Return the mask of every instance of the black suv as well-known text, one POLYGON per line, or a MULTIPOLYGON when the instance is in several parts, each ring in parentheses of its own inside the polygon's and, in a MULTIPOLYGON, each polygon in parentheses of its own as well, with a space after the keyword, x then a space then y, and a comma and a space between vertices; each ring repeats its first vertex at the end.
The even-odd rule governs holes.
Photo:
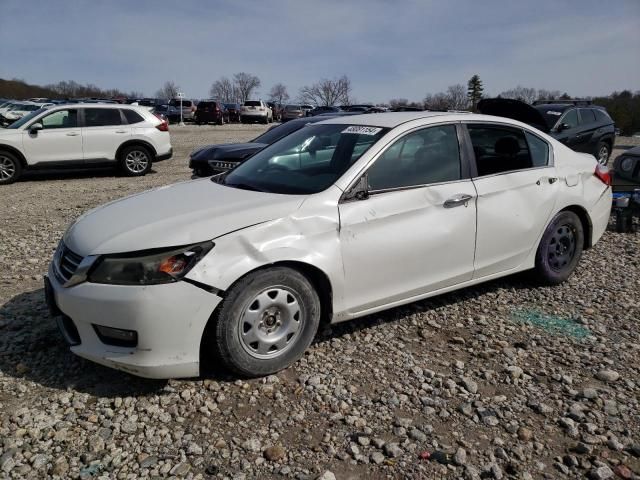
POLYGON ((589 100, 569 100, 537 101, 532 105, 518 100, 496 98, 481 100, 478 104, 478 109, 480 113, 511 118, 531 125, 550 135, 574 150, 594 155, 601 164, 606 165, 608 161, 614 145, 615 131, 614 123, 604 107, 593 105, 589 100))

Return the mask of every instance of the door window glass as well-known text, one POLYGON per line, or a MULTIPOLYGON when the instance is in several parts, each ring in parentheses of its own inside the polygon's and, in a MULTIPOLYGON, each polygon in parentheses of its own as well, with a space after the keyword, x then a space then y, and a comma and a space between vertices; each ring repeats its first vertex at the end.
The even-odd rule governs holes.
POLYGON ((468 126, 474 152, 479 176, 490 175, 511 171, 526 169, 533 166, 527 142, 522 130, 514 128, 476 124, 468 126))
POLYGON ((48 115, 44 117, 41 122, 44 129, 73 128, 77 127, 77 110, 59 110, 48 115))
POLYGON ((580 109, 581 124, 588 124, 595 123, 595 115, 591 109, 580 109))
POLYGON ((111 126, 116 126, 122 123, 119 109, 95 108, 84 108, 85 118, 85 127, 111 126))
POLYGON ((533 167, 542 167, 548 165, 549 157, 549 145, 545 141, 534 135, 530 133, 525 131, 525 134, 531 155, 533 167))
POLYGON ((368 171, 368 179, 370 187, 373 191, 395 188, 423 185, 457 180, 461 179, 460 155, 456 129, 454 125, 447 125, 423 129, 409 134, 394 142, 376 161, 368 171))
POLYGON ((567 124, 570 128, 574 128, 578 126, 578 123, 577 110, 574 109, 567 112, 562 119, 561 122, 567 124))

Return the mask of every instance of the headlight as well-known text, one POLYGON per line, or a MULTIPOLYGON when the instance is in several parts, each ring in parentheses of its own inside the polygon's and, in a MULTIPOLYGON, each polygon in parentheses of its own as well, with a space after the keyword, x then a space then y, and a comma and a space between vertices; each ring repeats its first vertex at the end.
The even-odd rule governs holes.
POLYGON ((622 171, 627 172, 631 172, 631 171, 633 167, 633 159, 629 157, 623 157, 620 162, 620 167, 622 171))
POLYGON ((211 241, 187 246, 168 249, 156 249, 143 252, 136 252, 124 254, 106 255, 100 257, 88 275, 88 282, 121 285, 149 285, 175 282, 184 277, 215 245, 211 241))

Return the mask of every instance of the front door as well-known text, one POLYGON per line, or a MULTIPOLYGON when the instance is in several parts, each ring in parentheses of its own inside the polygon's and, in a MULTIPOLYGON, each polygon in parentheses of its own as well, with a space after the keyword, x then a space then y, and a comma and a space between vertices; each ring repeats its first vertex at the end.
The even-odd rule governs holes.
POLYGON ((423 294, 470 280, 472 276, 476 226, 475 187, 462 170, 456 129, 456 125, 442 125, 412 131, 396 141, 381 154, 367 172, 370 189, 369 198, 345 201, 339 205, 340 223, 340 238, 345 278, 345 298, 350 313, 362 312, 382 305, 405 301, 423 294))
POLYGON ((521 265, 531 252, 548 222, 556 201, 558 186, 555 167, 550 164, 550 148, 546 141, 528 131, 517 128, 492 124, 470 124, 468 130, 475 154, 478 175, 473 181, 477 190, 477 234, 474 279, 515 269, 521 265))
POLYGON ((31 133, 27 127, 23 132, 23 145, 29 165, 34 165, 55 162, 63 162, 76 161, 81 164, 83 157, 83 145, 81 133, 78 123, 78 109, 56 110, 35 121, 43 125, 43 129, 37 132, 31 133))

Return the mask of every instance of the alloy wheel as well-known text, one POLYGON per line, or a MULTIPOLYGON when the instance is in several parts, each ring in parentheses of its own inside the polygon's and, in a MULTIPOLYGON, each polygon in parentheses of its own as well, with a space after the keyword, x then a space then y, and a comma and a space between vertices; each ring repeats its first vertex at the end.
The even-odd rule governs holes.
POLYGON ((304 317, 301 310, 301 301, 298 294, 289 288, 282 286, 275 286, 264 290, 255 296, 245 309, 241 319, 239 332, 241 343, 246 352, 255 358, 264 359, 277 357, 285 353, 293 345, 304 324, 304 317))
POLYGON ((598 151, 597 158, 598 162, 602 165, 607 165, 609 156, 609 151, 607 146, 606 145, 602 145, 598 151))
POLYGON ((131 172, 136 173, 140 173, 144 171, 147 167, 149 162, 148 155, 144 152, 140 150, 132 150, 126 155, 125 160, 125 165, 131 172))
POLYGON ((16 166, 13 161, 13 160, 8 157, 4 156, 0 156, 0 181, 6 181, 12 178, 16 173, 16 166))

